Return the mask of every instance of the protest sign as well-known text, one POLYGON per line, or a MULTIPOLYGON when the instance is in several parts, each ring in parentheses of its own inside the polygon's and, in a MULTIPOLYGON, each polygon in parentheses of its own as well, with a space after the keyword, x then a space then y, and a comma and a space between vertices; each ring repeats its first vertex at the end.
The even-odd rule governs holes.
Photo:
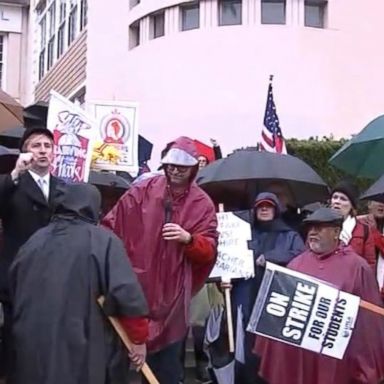
POLYGON ((345 292, 341 291, 327 283, 298 272, 287 269, 267 262, 265 275, 249 322, 247 330, 269 338, 293 345, 331 357, 342 359, 346 350, 353 332, 359 308, 360 298, 345 292))
POLYGON ((87 182, 89 175, 93 145, 95 122, 85 111, 62 96, 55 91, 51 91, 50 98, 47 122, 47 128, 54 134, 54 157, 52 173, 56 176, 66 181, 77 182, 87 182))
POLYGON ((97 102, 93 103, 93 111, 97 121, 98 126, 92 164, 92 168, 97 169, 116 171, 124 171, 136 176, 138 169, 138 105, 133 103, 119 102, 112 102, 97 102))
POLYGON ((248 278, 254 276, 254 268, 253 251, 248 249, 248 242, 252 237, 251 228, 250 224, 232 212, 221 212, 217 214, 219 238, 218 243, 218 254, 216 263, 211 273, 210 278, 224 278, 228 279, 239 278, 248 278))

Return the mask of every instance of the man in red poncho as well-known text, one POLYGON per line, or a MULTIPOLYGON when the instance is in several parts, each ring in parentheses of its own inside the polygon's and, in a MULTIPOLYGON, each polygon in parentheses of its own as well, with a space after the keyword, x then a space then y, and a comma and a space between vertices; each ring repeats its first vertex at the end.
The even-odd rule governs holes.
POLYGON ((132 264, 142 286, 150 309, 149 322, 148 362, 161 384, 178 384, 182 371, 180 356, 183 340, 186 334, 189 317, 189 307, 191 298, 204 284, 215 262, 217 242, 217 222, 214 205, 209 198, 193 181, 198 170, 197 152, 192 139, 181 137, 168 145, 163 154, 162 162, 165 173, 142 181, 133 186, 119 201, 102 222, 110 228, 123 240, 132 264))
MULTIPOLYGON (((270 384, 329 384, 333 383, 342 384, 378 384, 384 377, 384 319, 380 316, 361 308, 359 313, 352 337, 343 360, 339 360, 296 347, 259 337, 256 341, 256 353, 261 356, 260 374, 270 384)), ((287 266, 292 269, 304 273, 328 282, 340 289, 358 296, 376 305, 380 305, 380 299, 374 274, 367 262, 355 253, 351 247, 339 245, 339 235, 342 224, 341 215, 328 208, 320 208, 304 220, 308 227, 308 243, 310 249, 297 257, 287 266)))

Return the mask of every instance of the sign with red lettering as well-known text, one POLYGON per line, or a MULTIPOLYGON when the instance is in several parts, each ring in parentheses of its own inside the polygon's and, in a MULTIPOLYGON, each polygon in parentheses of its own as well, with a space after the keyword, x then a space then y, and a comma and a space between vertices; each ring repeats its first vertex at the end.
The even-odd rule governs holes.
POLYGON ((269 263, 267 263, 265 274, 247 329, 250 332, 338 359, 342 359, 350 341, 359 310, 360 298, 351 294, 341 291, 327 283, 298 272, 269 263))
POLYGON ((51 91, 47 123, 47 128, 52 131, 54 138, 54 157, 52 173, 56 176, 68 182, 87 182, 89 174, 91 162, 93 143, 95 135, 95 122, 88 115, 85 111, 54 91, 51 91))

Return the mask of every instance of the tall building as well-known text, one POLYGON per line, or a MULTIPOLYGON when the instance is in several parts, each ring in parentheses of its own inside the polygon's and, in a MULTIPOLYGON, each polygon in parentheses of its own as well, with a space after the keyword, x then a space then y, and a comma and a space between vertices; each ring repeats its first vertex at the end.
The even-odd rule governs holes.
POLYGON ((36 0, 29 14, 34 27, 33 62, 33 87, 34 99, 47 99, 50 89, 54 89, 68 97, 90 104, 96 100, 128 100, 140 103, 140 132, 158 146, 155 158, 166 141, 182 133, 206 141, 211 137, 216 138, 224 148, 224 152, 245 145, 255 145, 260 136, 266 101, 269 75, 274 74, 274 94, 283 133, 287 137, 303 137, 328 135, 347 136, 358 131, 373 118, 383 113, 384 59, 380 44, 384 31, 384 2, 380 0, 245 0, 205 0, 197 1, 163 0, 134 0, 92 1, 87 4, 86 0, 36 0))
POLYGON ((0 2, 0 87, 16 99, 22 103, 27 99, 27 88, 28 68, 27 64, 28 50, 28 19, 29 1, 25 0, 8 0, 0 2))

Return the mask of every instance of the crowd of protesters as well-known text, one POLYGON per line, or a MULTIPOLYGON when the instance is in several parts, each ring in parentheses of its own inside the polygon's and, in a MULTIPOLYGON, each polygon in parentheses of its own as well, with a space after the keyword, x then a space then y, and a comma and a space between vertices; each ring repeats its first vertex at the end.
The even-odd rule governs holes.
MULTIPOLYGON (((4 314, 1 362, 6 384, 128 384, 130 362, 139 370, 146 361, 161 384, 180 384, 183 380, 185 341, 194 313, 206 302, 209 308, 193 325, 199 382, 216 382, 203 349, 205 323, 212 301, 208 299, 210 289, 220 296, 218 287, 205 284, 216 260, 218 240, 216 209, 210 198, 194 181, 199 169, 208 165, 209 158, 198 153, 193 140, 183 136, 168 144, 162 154, 160 171, 134 183, 109 212, 101 212, 102 197, 95 187, 87 184, 65 184, 49 173, 53 157, 53 136, 46 128, 26 130, 21 142, 21 153, 12 172, 0 176, 0 216, 2 223, 0 267, 0 298, 4 314), (132 343, 131 351, 126 353, 119 339, 113 332, 97 303, 99 296, 105 296, 104 313, 118 319, 132 343)), ((338 360, 247 333, 246 326, 262 280, 266 261, 273 262, 324 280, 371 303, 381 306, 384 281, 384 204, 370 201, 367 215, 357 216, 358 192, 353 184, 342 181, 330 193, 329 207, 322 207, 307 215, 299 214, 293 198, 282 182, 273 182, 257 196, 251 209, 252 240, 249 245, 254 255, 255 277, 219 287, 231 289, 233 307, 242 307, 245 333, 245 362, 236 368, 236 383, 303 384, 376 384, 384 379, 384 321, 379 315, 360 311, 351 342, 344 359, 338 360)), ((221 157, 217 142, 212 142, 216 158, 221 157)))

